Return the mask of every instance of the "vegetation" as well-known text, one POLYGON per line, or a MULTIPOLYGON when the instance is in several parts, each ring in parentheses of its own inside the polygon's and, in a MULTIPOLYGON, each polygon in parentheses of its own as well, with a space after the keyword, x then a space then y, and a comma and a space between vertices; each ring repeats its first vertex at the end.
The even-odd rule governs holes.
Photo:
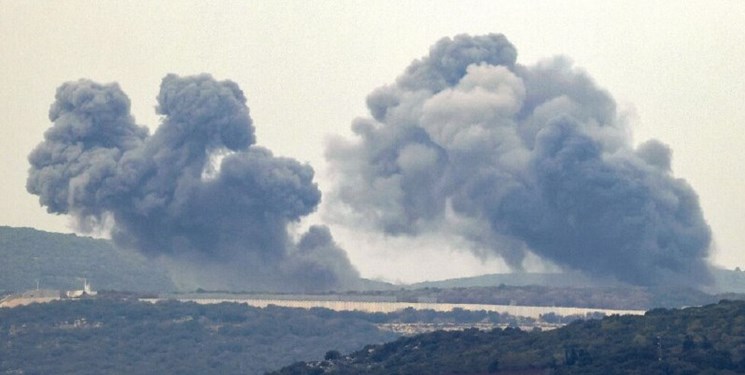
POLYGON ((377 329, 373 323, 354 314, 343 314, 323 309, 304 310, 273 307, 260 309, 241 304, 202 305, 172 301, 153 304, 137 300, 99 299, 61 301, 0 310, 0 373, 57 374, 209 374, 257 374, 299 360, 322 359, 329 349, 345 352, 358 349, 369 343, 379 343, 394 339, 397 335, 377 329))
POLYGON ((579 321, 555 330, 525 332, 514 328, 498 329, 488 332, 473 329, 459 332, 438 332, 403 338, 381 345, 371 345, 351 354, 312 363, 296 363, 275 373, 280 375, 325 374, 546 374, 730 374, 745 372, 745 301, 723 301, 718 304, 679 310, 654 309, 643 316, 613 316, 598 320, 579 321))
MULTIPOLYGON (((369 343, 380 343, 397 338, 398 334, 377 328, 389 325, 425 325, 429 327, 510 326, 535 323, 534 319, 522 318, 493 312, 456 310, 449 312, 407 309, 392 313, 367 313, 356 311, 337 312, 320 308, 305 310, 272 306, 262 309, 234 303, 207 305, 169 301, 152 304, 138 301, 134 294, 106 292, 95 298, 61 301, 0 310, 0 373, 136 373, 140 374, 155 373, 258 373, 297 361, 319 359, 336 360, 342 358, 341 353, 358 349, 369 343)), ((544 318, 544 322, 561 323, 585 317, 562 317, 551 315, 544 318)))
MULTIPOLYGON (((568 306, 615 309, 648 309, 658 307, 673 307, 692 306, 713 303, 723 298, 741 299, 744 295, 732 294, 709 294, 722 289, 733 292, 745 291, 745 271, 714 270, 717 288, 710 289, 708 294, 695 289, 651 288, 605 285, 593 286, 591 281, 576 274, 539 274, 491 275, 394 288, 389 284, 367 280, 363 281, 363 288, 368 291, 346 293, 361 298, 380 298, 405 302, 434 301, 448 303, 505 304, 545 306, 568 306)), ((82 278, 87 278, 95 289, 143 292, 171 292, 178 289, 171 280, 165 267, 135 252, 118 249, 109 241, 67 234, 50 233, 27 228, 0 227, 0 289, 0 295, 10 291, 19 292, 35 288, 38 280, 41 289, 71 290, 81 288, 82 278)))
POLYGON ((27 228, 0 227, 0 290, 9 291, 22 291, 35 288, 38 281, 40 288, 61 290, 80 289, 82 285, 82 278, 87 278, 95 289, 150 292, 173 291, 174 287, 164 268, 136 253, 117 249, 110 241, 77 236, 73 234, 61 234, 45 232, 27 228))
POLYGON ((526 286, 501 286, 444 288, 431 287, 416 289, 406 289, 379 291, 374 294, 375 297, 389 297, 393 300, 404 302, 435 301, 442 303, 458 303, 541 306, 562 306, 628 310, 633 309, 645 310, 660 307, 673 307, 696 306, 714 303, 724 298, 735 299, 745 299, 745 295, 739 294, 714 295, 690 288, 676 288, 620 287, 574 287, 526 286))
MULTIPOLYGON (((411 289, 434 288, 446 289, 455 288, 486 287, 495 287, 500 285, 523 286, 533 286, 537 285, 559 287, 602 287, 625 286, 617 281, 594 279, 575 272, 565 273, 510 273, 492 274, 477 276, 436 281, 428 281, 409 285, 411 289)), ((731 270, 715 267, 710 268, 713 283, 702 288, 706 292, 711 294, 726 293, 745 293, 745 272, 739 267, 731 270)))
MULTIPOLYGON (((260 373, 296 361, 303 361, 281 370, 277 374, 420 374, 550 373, 554 374, 745 373, 745 302, 726 301, 716 305, 678 310, 653 310, 643 317, 616 317, 573 323, 559 330, 525 332, 516 328, 527 320, 493 312, 456 310, 446 313, 408 309, 390 314, 278 308, 258 309, 239 304, 202 305, 170 301, 156 304, 142 303, 133 298, 138 293, 102 292, 100 298, 38 304, 10 309, 0 309, 0 373, 141 373, 260 373), (366 345, 394 339, 399 335, 377 328, 388 323, 466 324, 497 325, 509 328, 486 331, 439 332, 404 338, 385 344, 370 345, 352 354, 343 355, 366 345)), ((116 249, 110 241, 42 232, 31 229, 0 227, 0 295, 34 288, 37 282, 45 289, 78 289, 84 276, 98 289, 140 292, 174 291, 166 270, 138 254, 116 249)), ((640 309, 708 304, 724 295, 732 300, 743 298, 738 294, 714 295, 691 289, 664 289, 609 286, 595 287, 501 286, 399 288, 369 292, 348 292, 347 297, 419 302, 480 303, 592 307, 597 308, 640 309)), ((745 282, 745 272, 716 273, 717 282, 735 287, 745 282)), ((548 314, 540 319, 544 322, 563 324, 581 317, 564 317, 548 314)))

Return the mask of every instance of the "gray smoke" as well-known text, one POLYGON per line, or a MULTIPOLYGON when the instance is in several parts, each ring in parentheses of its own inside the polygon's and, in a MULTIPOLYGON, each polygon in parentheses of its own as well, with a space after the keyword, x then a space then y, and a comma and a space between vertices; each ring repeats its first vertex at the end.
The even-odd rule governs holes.
POLYGON ((162 81, 157 110, 163 122, 151 136, 145 127, 136 125, 130 113, 130 101, 117 84, 102 85, 85 80, 63 84, 57 91, 49 116, 54 125, 45 133, 45 140, 28 156, 31 165, 26 189, 37 196, 50 213, 73 215, 82 229, 90 230, 110 225, 112 238, 118 245, 136 249, 154 256, 165 256, 193 274, 197 285, 244 290, 257 289, 316 291, 354 286, 359 277, 343 251, 335 245, 328 229, 314 226, 296 244, 288 233, 288 225, 313 212, 322 196, 313 180, 314 172, 311 167, 288 158, 274 157, 270 151, 255 145, 254 129, 243 93, 234 82, 214 80, 210 75, 187 77, 168 75, 162 81))
POLYGON ((503 258, 513 269, 520 270, 528 251, 565 268, 642 285, 689 285, 709 281, 706 259, 711 236, 694 191, 684 180, 673 177, 671 170, 671 150, 655 139, 633 148, 629 130, 610 95, 595 85, 589 76, 561 57, 530 66, 516 64, 516 50, 503 35, 473 36, 464 35, 442 39, 432 47, 428 56, 413 62, 393 84, 376 89, 366 99, 372 117, 354 120, 355 141, 336 140, 330 144, 326 154, 338 179, 332 195, 333 204, 342 205, 338 212, 391 235, 415 235, 432 232, 451 232, 470 241, 475 252, 490 252, 503 258))

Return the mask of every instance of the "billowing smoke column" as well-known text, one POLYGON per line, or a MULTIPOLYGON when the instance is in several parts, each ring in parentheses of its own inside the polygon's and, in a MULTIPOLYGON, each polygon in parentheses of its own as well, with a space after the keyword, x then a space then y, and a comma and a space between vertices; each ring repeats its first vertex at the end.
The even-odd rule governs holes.
POLYGON ((531 66, 516 64, 516 50, 503 35, 461 36, 439 40, 431 49, 429 55, 412 63, 394 84, 375 89, 366 99, 372 118, 357 119, 351 127, 358 138, 354 141, 338 140, 330 144, 326 154, 338 179, 331 203, 344 205, 335 210, 392 235, 416 235, 436 231, 453 233, 470 241, 476 251, 500 255, 513 269, 520 270, 528 251, 561 267, 641 285, 690 285, 708 281, 706 260, 711 233, 704 219, 694 190, 683 180, 674 178, 670 168, 671 150, 654 139, 634 149, 630 139, 630 131, 609 94, 598 88, 586 74, 572 66, 566 59, 557 58, 531 66))
POLYGON ((157 110, 163 122, 151 136, 145 127, 136 125, 130 113, 130 101, 116 84, 102 85, 85 80, 63 84, 58 90, 49 115, 54 124, 45 134, 45 140, 28 156, 31 166, 27 187, 51 213, 72 215, 83 229, 93 229, 108 225, 116 243, 156 256, 163 255, 193 273, 198 285, 244 290, 259 289, 315 291, 354 286, 359 277, 343 251, 336 246, 326 227, 313 227, 295 244, 287 232, 289 224, 314 211, 322 196, 313 180, 313 169, 292 159, 274 157, 270 151, 255 145, 254 130, 243 93, 235 83, 227 81, 218 82, 208 75, 184 77, 169 74, 162 81, 157 110))

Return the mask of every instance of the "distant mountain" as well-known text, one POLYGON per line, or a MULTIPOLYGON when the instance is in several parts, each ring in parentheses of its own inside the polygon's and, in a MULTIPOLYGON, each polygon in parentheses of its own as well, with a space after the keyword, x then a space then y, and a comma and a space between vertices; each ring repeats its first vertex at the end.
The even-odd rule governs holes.
MULTIPOLYGON (((36 288, 38 280, 39 288, 60 290, 81 289, 84 278, 91 282, 93 289, 143 292, 171 292, 183 289, 173 283, 165 266, 138 253, 117 248, 111 241, 69 234, 52 233, 29 228, 17 228, 0 226, 0 295, 8 291, 18 292, 36 288)), ((396 287, 391 284, 378 281, 363 279, 360 283, 361 290, 387 290, 396 287)))
MULTIPOLYGON (((68 234, 51 233, 28 228, 15 228, 0 225, 0 294, 5 291, 22 291, 35 288, 38 280, 40 289, 79 289, 82 285, 83 278, 87 278, 95 289, 158 292, 169 292, 182 289, 173 283, 165 266, 146 258, 138 253, 116 248, 110 241, 68 234)), ((494 274, 438 281, 425 282, 406 285, 398 285, 372 280, 362 280, 361 291, 378 291, 415 290, 429 288, 449 289, 458 288, 473 288, 507 286, 525 287, 530 286, 542 286, 554 288, 628 288, 628 286, 608 281, 597 281, 577 273, 512 273, 508 274, 494 274)), ((726 293, 745 293, 745 272, 720 269, 713 269, 715 284, 703 291, 711 295, 726 293)), ((404 296, 402 300, 427 296, 404 296)), ((698 298, 690 301, 713 301, 698 298)), ((691 291, 697 296, 702 293, 698 291, 691 291)), ((683 299, 682 304, 691 304, 683 299)))
POLYGON ((330 353, 324 361, 296 363, 279 371, 274 375, 337 374, 460 374, 464 375, 501 374, 696 374, 704 373, 729 374, 745 373, 745 301, 723 301, 718 304, 678 310, 653 309, 644 316, 613 316, 598 320, 579 321, 555 330, 526 332, 511 328, 494 330, 487 332, 474 329, 458 332, 437 332, 404 338, 382 345, 371 345, 351 354, 330 353))
POLYGON ((83 278, 87 279, 95 290, 121 290, 143 292, 162 292, 176 290, 164 268, 137 253, 116 248, 110 241, 79 236, 72 234, 62 234, 46 232, 28 228, 16 228, 0 226, 0 290, 11 291, 22 291, 36 288, 38 282, 39 288, 65 290, 82 288, 83 278))
MULTIPOLYGON (((457 278, 437 281, 430 281, 411 284, 405 287, 413 289, 424 288, 455 288, 488 287, 504 285, 511 286, 536 286, 559 287, 629 287, 621 283, 608 280, 599 280, 590 278, 579 273, 500 273, 461 278, 457 278)), ((712 285, 702 288, 702 291, 711 294, 734 293, 745 293, 745 272, 738 269, 734 270, 712 267, 711 272, 714 280, 712 285)))
POLYGON ((734 270, 730 270, 718 268, 712 268, 712 274, 714 278, 714 285, 711 287, 704 290, 711 293, 745 293, 745 272, 744 272, 738 268, 734 270))
POLYGON ((429 281, 411 284, 408 288, 454 288, 487 287, 504 285, 511 286, 541 286, 564 287, 572 287, 609 286, 618 285, 618 283, 606 282, 600 283, 581 274, 577 273, 498 273, 469 277, 449 279, 437 281, 429 281))

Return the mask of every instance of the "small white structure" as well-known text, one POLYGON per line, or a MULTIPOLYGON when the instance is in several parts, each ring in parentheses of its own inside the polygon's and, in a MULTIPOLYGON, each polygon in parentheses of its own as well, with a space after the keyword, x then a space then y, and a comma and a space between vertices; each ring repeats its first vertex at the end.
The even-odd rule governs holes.
POLYGON ((97 294, 97 292, 92 290, 90 284, 87 280, 88 279, 83 279, 83 289, 81 290, 74 290, 68 291, 64 294, 69 298, 80 298, 84 296, 93 296, 97 294))

